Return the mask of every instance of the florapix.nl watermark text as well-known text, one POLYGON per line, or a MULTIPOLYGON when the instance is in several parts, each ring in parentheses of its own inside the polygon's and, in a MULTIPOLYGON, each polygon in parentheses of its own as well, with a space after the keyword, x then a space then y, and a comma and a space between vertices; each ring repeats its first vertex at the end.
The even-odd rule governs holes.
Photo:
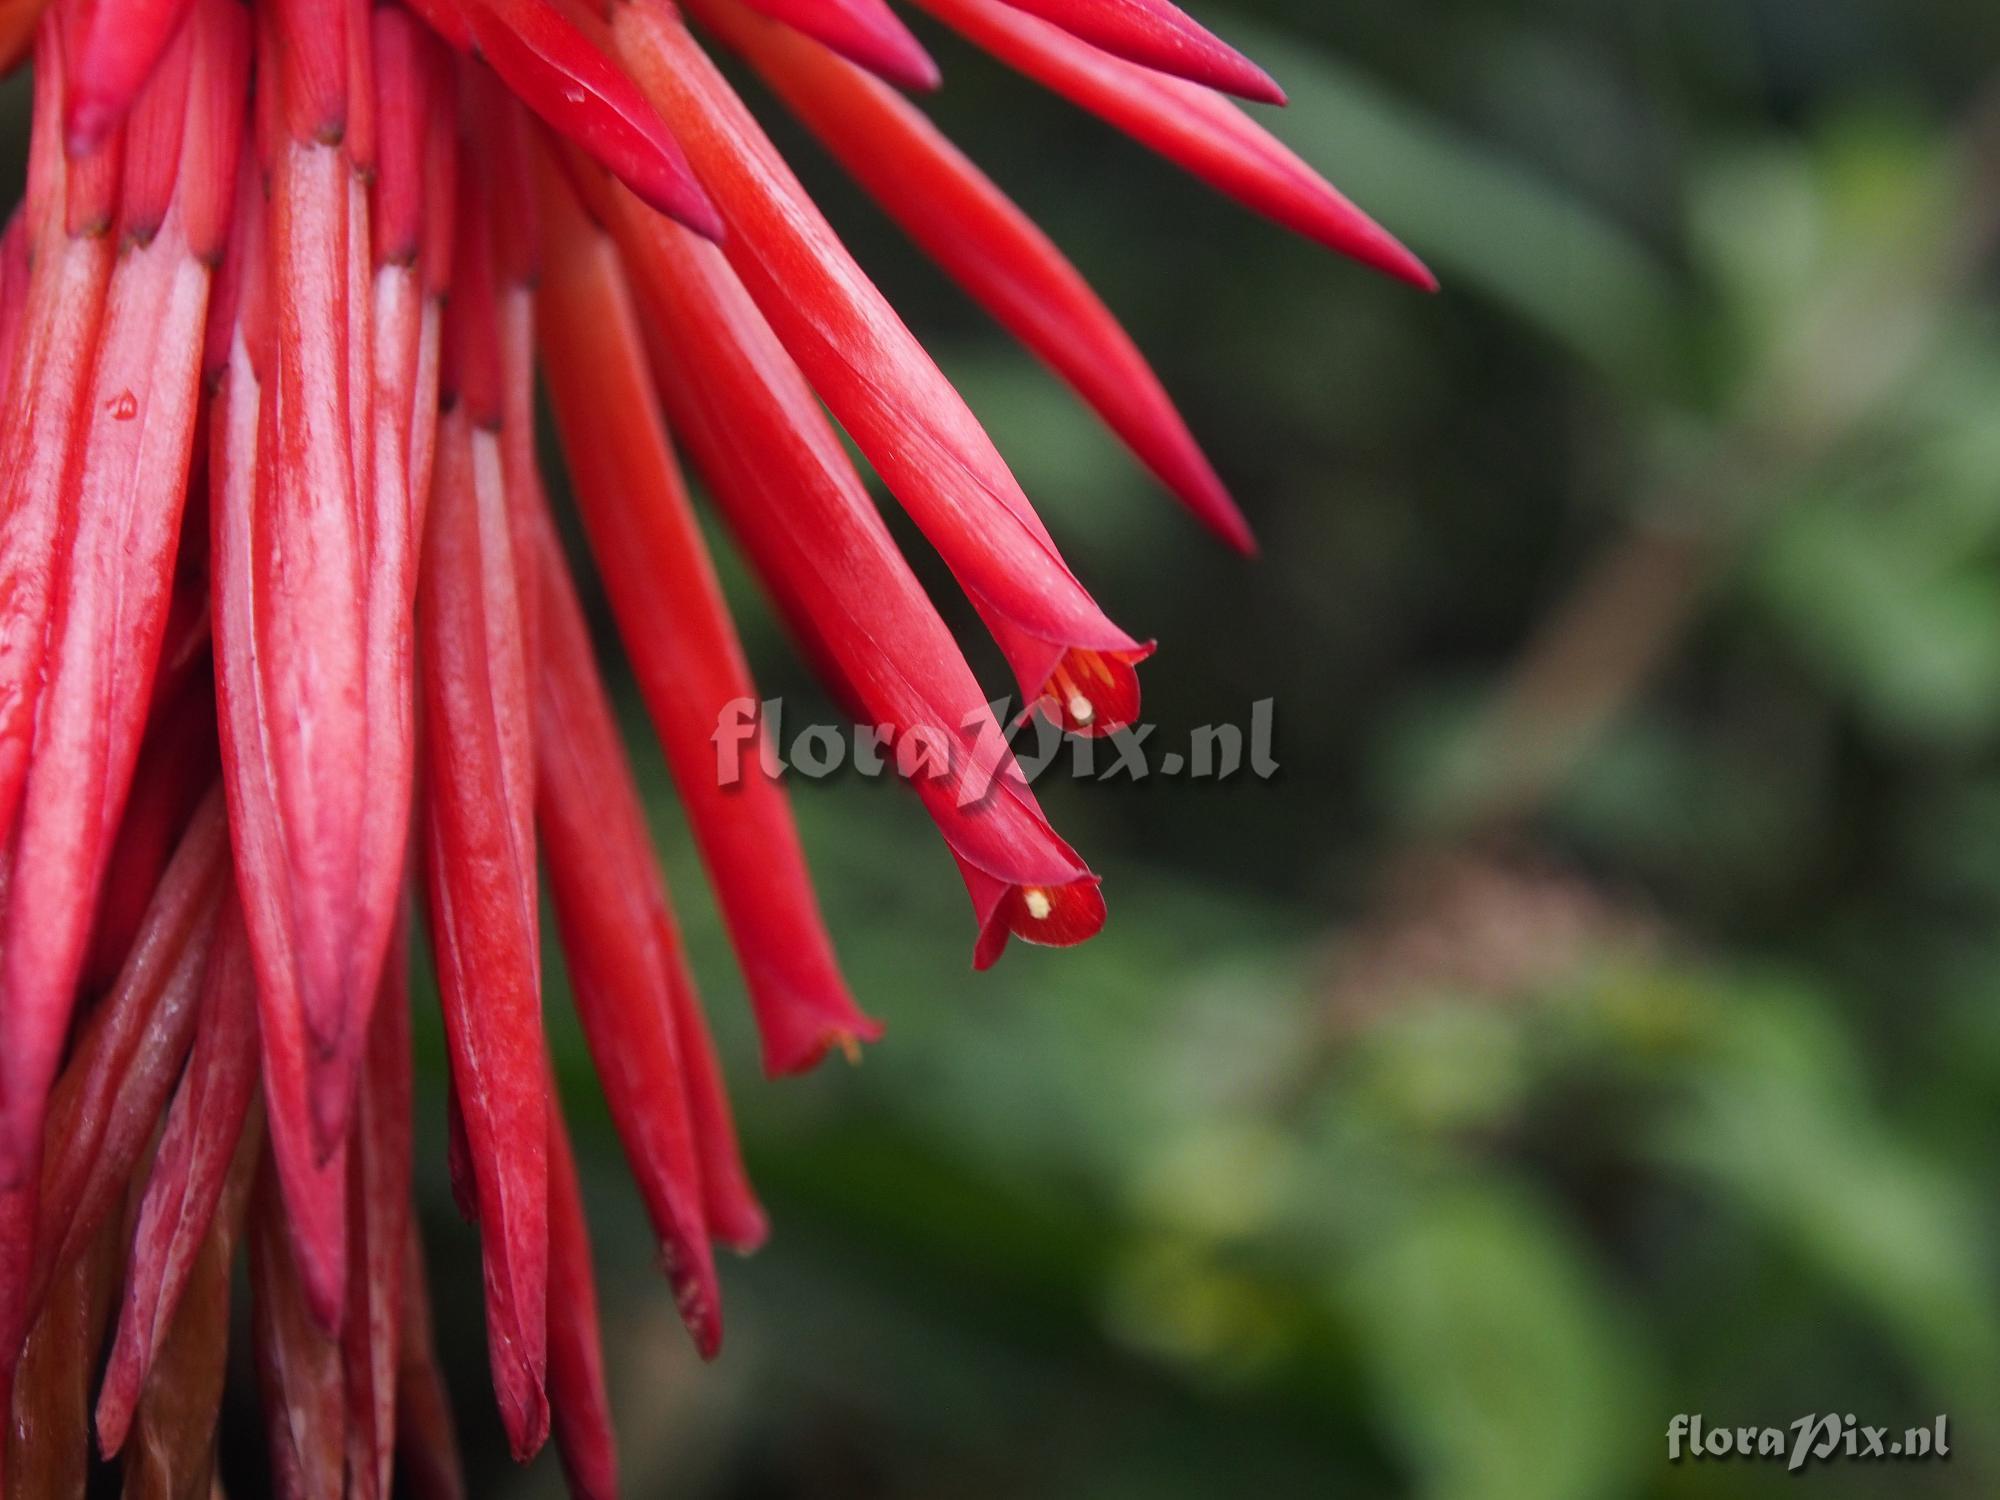
POLYGON ((1240 722, 1205 724, 1170 737, 1156 724, 1137 723, 1097 736, 1069 734, 1041 715, 1009 716, 1015 705, 1003 698, 968 714, 959 725, 838 725, 821 722, 787 723, 785 700, 744 698, 723 705, 713 735, 718 785, 732 787, 754 772, 773 779, 791 775, 817 781, 844 774, 958 782, 960 801, 975 802, 986 794, 996 767, 1010 767, 1030 785, 1050 773, 1095 782, 1144 781, 1156 778, 1225 782, 1242 778, 1269 780, 1277 774, 1274 700, 1256 700, 1240 722))
POLYGON ((1875 1462, 1949 1459, 1950 1449, 1947 1415, 1939 1414, 1926 1425, 1906 1427, 1872 1426, 1858 1421, 1854 1414, 1809 1413, 1781 1427, 1712 1425, 1700 1414, 1679 1413, 1672 1418, 1666 1431, 1667 1457, 1673 1463, 1695 1460, 1781 1461, 1790 1472, 1799 1473, 1811 1465, 1842 1461, 1875 1462))

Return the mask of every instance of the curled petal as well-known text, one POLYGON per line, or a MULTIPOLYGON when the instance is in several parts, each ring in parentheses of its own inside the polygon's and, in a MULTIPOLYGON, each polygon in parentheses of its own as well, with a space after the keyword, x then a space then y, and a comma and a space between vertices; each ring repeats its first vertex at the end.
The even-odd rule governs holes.
POLYGON ((1295 155, 1231 103, 1199 85, 1161 75, 1096 50, 1059 29, 1000 0, 916 0, 919 5, 987 51, 1108 122, 1250 208, 1338 252, 1428 291, 1436 289, 1436 279, 1416 258, 1295 155))
POLYGON ((974 969, 984 971, 998 962, 1011 936, 1044 946, 1073 946, 1098 935, 1108 915, 1099 884, 1094 878, 1059 887, 1011 886, 960 858, 959 869, 975 909, 980 934, 975 948, 974 969))

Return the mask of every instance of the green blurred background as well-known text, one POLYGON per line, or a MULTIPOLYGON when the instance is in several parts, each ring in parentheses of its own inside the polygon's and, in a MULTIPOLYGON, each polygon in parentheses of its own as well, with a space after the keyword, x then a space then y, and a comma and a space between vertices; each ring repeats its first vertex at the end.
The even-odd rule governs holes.
MULTIPOLYGON (((703 1369, 678 1331, 558 981, 550 1007, 597 1227, 609 1359, 630 1494, 646 1497, 1392 1497, 1467 1500, 1790 1493, 1782 1464, 1666 1462, 1671 1416, 1770 1426, 1828 1410, 1897 1429, 1951 1414, 1949 1463, 1827 1467, 1814 1494, 2000 1494, 1994 1111, 2000 1096, 2000 149, 2000 11, 1982 0, 1441 0, 1415 5, 1238 0, 1195 10, 1267 64, 1296 100, 1272 127, 1434 264, 1447 290, 1428 300, 1290 240, 921 22, 948 71, 935 114, 1080 262, 1151 355, 1261 533, 1266 558, 1249 566, 1206 541, 1049 378, 929 269, 752 86, 750 93, 842 232, 992 428, 1078 570, 1117 620, 1161 643, 1145 682, 1162 743, 1276 700, 1278 779, 1041 787, 1053 819, 1104 875, 1114 916, 1100 941, 1066 954, 1016 948, 991 976, 970 974, 971 921, 917 801, 889 782, 794 783, 809 848, 853 988, 890 1031, 859 1067, 764 1083, 728 951, 635 704, 630 726, 776 1235, 759 1257, 726 1267, 729 1347, 703 1369)), ((473 1238, 448 1207, 433 1022, 420 1175, 442 1331, 477 1496, 558 1493, 555 1459, 509 1470, 487 1395, 473 1238)), ((729 564, 763 687, 830 717, 735 564, 729 564)))

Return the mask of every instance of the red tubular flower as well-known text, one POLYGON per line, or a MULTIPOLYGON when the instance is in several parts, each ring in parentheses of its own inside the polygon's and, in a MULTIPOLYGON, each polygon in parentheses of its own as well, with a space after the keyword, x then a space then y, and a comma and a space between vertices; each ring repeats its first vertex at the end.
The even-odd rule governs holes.
POLYGON ((763 1036, 766 1070, 775 1076, 810 1068, 831 1048, 877 1038, 881 1028, 858 1011, 839 974, 783 788, 757 768, 727 783, 717 774, 714 735, 732 706, 756 701, 756 690, 671 451, 661 430, 638 323, 611 240, 589 223, 553 169, 543 164, 550 261, 541 289, 541 335, 555 409, 582 515, 625 636, 632 644, 638 678, 728 921, 763 1036))
POLYGON ((1135 662, 1148 651, 1105 618, 1059 556, 1053 542, 987 435, 921 346, 854 263, 751 116, 682 25, 657 7, 622 6, 613 18, 621 53, 686 143, 724 217, 729 262, 786 348, 949 566, 995 634, 1030 702, 1042 700, 1054 672, 1072 655, 1135 662))
MULTIPOLYGON (((339 0, 281 0, 262 13, 261 77, 272 102, 259 148, 269 165, 262 267, 244 267, 244 299, 261 272, 265 322, 255 476, 245 488, 224 487, 247 513, 217 525, 217 570, 244 574, 242 608, 216 612, 217 674, 237 858, 243 868, 247 917, 265 1024, 301 1053, 306 1120, 291 1106, 273 1110, 273 1135, 287 1143, 303 1129, 311 1138, 279 1149, 323 1164, 344 1135, 361 1035, 388 938, 403 838, 371 837, 371 803, 407 808, 407 798, 379 797, 369 720, 369 597, 378 585, 370 565, 371 472, 372 300, 360 278, 371 252, 363 136, 351 118, 374 112, 369 75, 349 55, 365 48, 366 27, 351 37, 339 0), (283 713, 277 705, 308 705, 310 713, 283 713)), ((323 1276, 309 1272, 316 1299, 324 1303, 323 1276)))
POLYGON ((967 878, 980 928, 979 967, 996 959, 1008 933, 1073 943, 1093 935, 1105 916, 1096 878, 1045 822, 953 640, 906 565, 808 387, 719 251, 644 213, 630 196, 612 188, 603 197, 662 346, 654 364, 669 417, 686 439, 733 527, 774 592, 788 598, 854 700, 900 744, 944 747, 940 764, 910 777, 967 878), (1015 892, 1034 892, 1032 907, 1014 902, 1015 892))
MULTIPOLYGON (((490 1369, 511 1448, 524 1459, 554 1433, 575 1492, 609 1496, 618 1482, 582 1193, 543 1035, 538 865, 546 869, 579 1021, 680 1310, 702 1355, 718 1352, 723 1322, 714 1244, 754 1250, 769 1227, 744 1165, 718 1060, 535 455, 537 376, 550 392, 581 523, 738 958, 772 1075, 881 1035, 842 980, 785 791, 764 768, 753 713, 731 775, 725 740, 758 695, 675 455, 685 450, 799 644, 920 795, 968 889, 982 969, 1011 941, 1080 943, 1106 920, 1097 877, 1046 821, 980 685, 865 490, 822 400, 952 569, 1035 707, 1075 734, 1106 733, 1136 717, 1143 644, 1104 618, 973 414, 850 256, 667 0, 58 0, 0 4, 0 61, 36 54, 27 194, 0 229, 0 1415, 0 1480, 22 1496, 81 1496, 95 1434, 135 1494, 208 1494, 228 1351, 231 1262, 250 1261, 254 1345, 278 1494, 463 1496, 413 1217, 408 911, 421 887, 449 1054, 446 1149, 456 1196, 481 1233, 490 1369)), ((1197 517, 1245 551, 1249 529, 1131 340, 1060 252, 888 82, 929 89, 938 69, 884 0, 687 0, 691 17, 749 60, 926 251, 1084 398, 1197 517)), ((1408 280, 1430 284, 1415 260, 1215 90, 1274 100, 1275 84, 1167 0, 919 0, 920 6, 1265 214, 1408 280)))
POLYGON ((550 531, 538 533, 538 575, 547 650, 538 681, 535 733, 540 821, 546 844, 549 873, 580 1019, 622 1141, 640 1187, 683 1318, 704 1356, 714 1356, 720 1343, 719 1297, 704 1211, 701 1162, 670 1000, 670 971, 678 959, 660 940, 665 895, 607 702, 595 678, 586 629, 550 531))
POLYGON ((242 13, 224 0, 202 0, 158 65, 126 124, 124 188, 116 233, 124 243, 109 285, 77 451, 65 482, 67 522, 53 599, 34 743, 18 815, 5 928, 7 1010, 0 1020, 18 1143, 40 1130, 36 1107, 59 1058, 106 860, 132 778, 168 612, 180 518, 194 439, 201 348, 211 264, 221 251, 233 184, 249 41, 242 13))
POLYGON ((491 1358, 503 1416, 517 1456, 527 1458, 546 1440, 549 1418, 545 1389, 548 1240, 548 1105, 540 1010, 530 699, 503 457, 492 295, 491 230, 475 193, 467 190, 447 333, 448 407, 441 421, 419 611, 425 729, 424 856, 432 931, 456 1088, 485 1249, 491 1358))

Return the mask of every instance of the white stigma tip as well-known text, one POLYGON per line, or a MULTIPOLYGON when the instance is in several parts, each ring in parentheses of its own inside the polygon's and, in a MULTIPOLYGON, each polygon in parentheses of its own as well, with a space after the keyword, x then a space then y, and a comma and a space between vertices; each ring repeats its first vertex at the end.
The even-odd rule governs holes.
POLYGON ((1036 921, 1044 921, 1051 915, 1053 908, 1052 901, 1045 891, 1035 888, 1029 888, 1024 893, 1024 899, 1028 912, 1036 921))
POLYGON ((1067 705, 1070 718, 1077 724, 1087 726, 1093 722, 1096 716, 1094 706, 1087 697, 1078 694, 1071 697, 1067 705))

